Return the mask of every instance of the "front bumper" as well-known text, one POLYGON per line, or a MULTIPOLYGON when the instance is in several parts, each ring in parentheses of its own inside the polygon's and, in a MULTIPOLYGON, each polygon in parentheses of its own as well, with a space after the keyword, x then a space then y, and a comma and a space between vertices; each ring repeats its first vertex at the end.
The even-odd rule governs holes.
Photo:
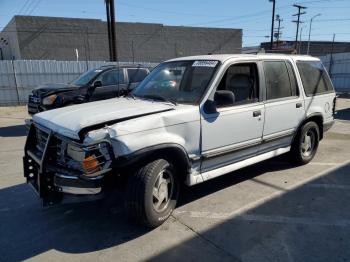
POLYGON ((33 123, 30 127, 25 148, 25 153, 23 159, 24 176, 27 180, 27 183, 31 185, 35 191, 42 200, 44 206, 52 205, 60 203, 65 203, 89 201, 99 199, 104 196, 104 187, 106 174, 111 170, 109 169, 100 171, 98 176, 90 177, 84 175, 76 171, 66 169, 56 165, 52 160, 52 156, 50 154, 50 147, 52 147, 53 134, 49 130, 45 146, 42 152, 37 152, 33 146, 33 134, 36 128, 33 123))

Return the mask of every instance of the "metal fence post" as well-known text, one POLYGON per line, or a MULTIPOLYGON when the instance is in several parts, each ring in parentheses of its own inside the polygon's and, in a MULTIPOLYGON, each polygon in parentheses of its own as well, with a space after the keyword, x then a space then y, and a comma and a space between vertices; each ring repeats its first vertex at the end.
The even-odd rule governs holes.
POLYGON ((18 86, 17 82, 17 78, 15 69, 14 64, 14 60, 11 60, 13 72, 14 78, 15 87, 17 95, 17 100, 19 106, 20 104, 20 100, 18 86))

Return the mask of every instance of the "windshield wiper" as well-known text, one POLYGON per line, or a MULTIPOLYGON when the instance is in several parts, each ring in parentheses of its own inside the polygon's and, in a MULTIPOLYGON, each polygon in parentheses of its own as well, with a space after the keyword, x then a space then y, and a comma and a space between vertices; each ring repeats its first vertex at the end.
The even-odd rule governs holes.
POLYGON ((130 92, 126 94, 125 93, 124 97, 130 97, 135 100, 136 100, 136 97, 131 93, 133 92, 130 92))
POLYGON ((144 95, 141 97, 146 98, 157 100, 168 102, 169 102, 175 105, 176 107, 177 103, 175 100, 167 98, 163 96, 156 94, 147 94, 149 95, 144 95))

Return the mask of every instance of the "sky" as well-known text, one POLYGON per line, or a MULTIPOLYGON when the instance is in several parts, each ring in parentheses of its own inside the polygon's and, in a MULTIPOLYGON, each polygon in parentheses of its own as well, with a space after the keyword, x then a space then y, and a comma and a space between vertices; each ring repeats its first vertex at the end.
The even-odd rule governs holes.
MULTIPOLYGON (((209 1, 201 0, 128 0, 115 0, 117 21, 130 22, 161 23, 166 25, 235 28, 243 29, 243 46, 254 46, 269 40, 272 14, 272 3, 268 0, 247 0, 243 1, 233 0, 213 0, 209 1)), ((284 0, 276 0, 276 12, 282 19, 282 40, 295 40, 296 24, 292 22, 293 16, 298 10, 292 5, 296 3, 307 7, 306 14, 302 16, 302 40, 308 40, 310 18, 320 13, 321 15, 313 20, 311 40, 318 40, 331 41, 335 32, 335 41, 350 41, 350 0, 302 0, 298 1, 284 0)), ((104 0, 0 0, 0 31, 7 24, 14 15, 56 16, 63 17, 92 18, 106 20, 104 0)))

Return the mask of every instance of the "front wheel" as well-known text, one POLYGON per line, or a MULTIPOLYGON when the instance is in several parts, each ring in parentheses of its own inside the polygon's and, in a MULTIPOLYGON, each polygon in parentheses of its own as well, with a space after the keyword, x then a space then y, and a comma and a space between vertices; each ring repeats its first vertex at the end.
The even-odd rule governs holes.
POLYGON ((176 205, 179 193, 179 183, 175 168, 171 163, 163 159, 158 159, 145 165, 135 172, 129 179, 127 188, 125 206, 130 216, 135 220, 148 227, 156 227, 160 225, 170 216, 176 205))
POLYGON ((311 121, 304 124, 299 132, 295 138, 294 142, 293 142, 291 150, 290 155, 293 161, 301 165, 309 163, 314 157, 317 151, 319 143, 319 128, 316 123, 311 121))

